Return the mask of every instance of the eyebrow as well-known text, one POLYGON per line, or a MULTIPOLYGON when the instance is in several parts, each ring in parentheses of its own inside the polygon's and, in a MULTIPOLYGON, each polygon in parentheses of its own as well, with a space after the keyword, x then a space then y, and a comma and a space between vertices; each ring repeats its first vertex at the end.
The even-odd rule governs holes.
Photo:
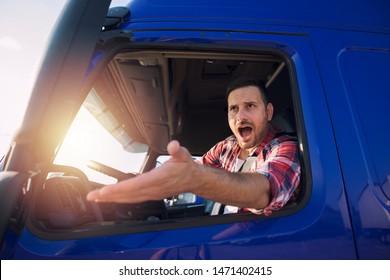
MULTIPOLYGON (((260 102, 257 101, 246 101, 242 103, 246 104, 256 104, 260 102)), ((236 104, 232 104, 228 106, 229 108, 235 106, 239 106, 236 104)))
POLYGON ((233 105, 229 105, 228 108, 229 110, 235 107, 237 107, 237 105, 235 104, 231 104, 233 105))

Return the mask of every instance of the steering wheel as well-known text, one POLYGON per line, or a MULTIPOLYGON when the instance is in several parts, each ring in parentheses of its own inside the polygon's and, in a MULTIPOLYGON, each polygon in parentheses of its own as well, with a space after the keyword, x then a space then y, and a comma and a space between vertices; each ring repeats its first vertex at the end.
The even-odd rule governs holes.
MULTIPOLYGON (((128 214, 129 209, 133 209, 129 212, 132 212, 136 214, 135 216, 142 217, 147 220, 152 220, 158 217, 158 219, 165 219, 168 215, 167 210, 165 204, 163 200, 158 200, 156 201, 147 201, 139 203, 131 204, 118 204, 119 211, 120 213, 121 206, 128 214)), ((118 179, 118 181, 124 180, 130 178, 137 176, 137 174, 133 173, 125 173, 116 169, 95 161, 90 160, 87 164, 88 167, 92 169, 107 175, 118 179)))
MULTIPOLYGON (((50 170, 50 171, 55 172, 63 172, 67 175, 73 175, 79 178, 81 178, 80 179, 84 186, 86 186, 86 191, 88 192, 93 190, 91 187, 88 177, 79 169, 71 166, 59 165, 53 164, 50 170)), ((104 221, 102 212, 99 206, 96 202, 88 202, 91 206, 94 215, 97 222, 101 223, 104 221)))
POLYGON ((125 173, 121 171, 108 166, 98 162, 97 161, 89 160, 87 164, 88 167, 94 170, 104 174, 115 178, 119 181, 123 180, 137 176, 137 174, 133 173, 125 173))

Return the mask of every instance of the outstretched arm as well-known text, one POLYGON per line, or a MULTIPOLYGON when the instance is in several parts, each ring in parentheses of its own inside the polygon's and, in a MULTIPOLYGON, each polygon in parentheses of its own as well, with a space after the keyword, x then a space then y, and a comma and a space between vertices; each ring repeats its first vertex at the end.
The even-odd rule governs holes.
POLYGON ((266 207, 270 201, 270 185, 268 180, 264 175, 257 173, 232 173, 221 169, 199 164, 194 162, 188 150, 180 145, 178 141, 171 141, 167 148, 171 158, 159 167, 130 179, 124 180, 112 185, 105 186, 100 189, 88 193, 87 200, 91 201, 104 202, 135 203, 150 200, 159 200, 176 195, 181 193, 190 192, 209 200, 217 201, 221 203, 240 207, 260 209, 266 207))

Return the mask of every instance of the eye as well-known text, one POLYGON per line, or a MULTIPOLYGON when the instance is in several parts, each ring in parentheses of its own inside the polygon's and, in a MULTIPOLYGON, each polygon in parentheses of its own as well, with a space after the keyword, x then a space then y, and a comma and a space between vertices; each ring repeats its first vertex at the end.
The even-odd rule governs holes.
POLYGON ((256 104, 252 103, 248 103, 248 105, 247 105, 249 109, 251 109, 256 108, 256 104))
POLYGON ((237 106, 230 106, 229 108, 229 112, 233 112, 232 113, 237 111, 237 106))

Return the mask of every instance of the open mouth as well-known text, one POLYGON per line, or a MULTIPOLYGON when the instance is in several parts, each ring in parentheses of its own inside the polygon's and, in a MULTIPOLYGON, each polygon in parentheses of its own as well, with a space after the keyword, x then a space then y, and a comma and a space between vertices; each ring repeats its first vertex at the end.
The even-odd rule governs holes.
POLYGON ((252 127, 246 126, 242 126, 244 127, 240 127, 239 126, 238 131, 242 139, 245 141, 249 139, 252 133, 253 129, 252 127))

